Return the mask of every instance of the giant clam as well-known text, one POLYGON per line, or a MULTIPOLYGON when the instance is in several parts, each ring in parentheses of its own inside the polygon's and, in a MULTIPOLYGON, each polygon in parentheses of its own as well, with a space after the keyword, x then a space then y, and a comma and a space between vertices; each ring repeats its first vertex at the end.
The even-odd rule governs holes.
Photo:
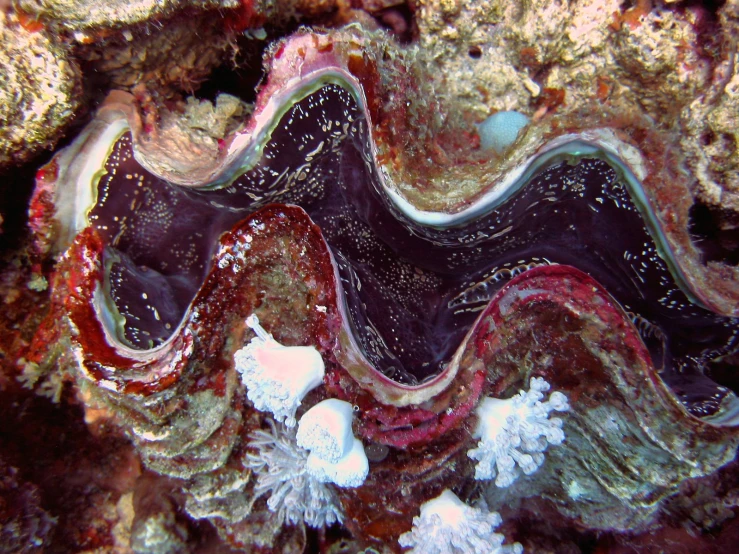
POLYGON ((244 321, 254 312, 280 343, 316 346, 328 365, 323 385, 306 396, 302 410, 329 396, 355 405, 355 432, 375 454, 364 486, 336 491, 347 527, 358 542, 399 550, 398 537, 408 531, 421 503, 452 487, 493 506, 556 511, 591 529, 642 530, 654 522, 661 505, 686 479, 706 476, 733 459, 739 440, 736 395, 704 374, 706 367, 737 352, 739 292, 735 267, 703 265, 688 233, 689 179, 647 121, 618 114, 555 115, 531 125, 501 159, 463 146, 465 136, 419 135, 402 149, 397 141, 420 117, 408 109, 416 77, 382 36, 350 27, 325 33, 303 31, 272 46, 267 61, 268 74, 250 119, 212 150, 199 145, 177 127, 148 128, 129 94, 113 93, 81 135, 40 171, 30 213, 38 252, 58 254, 50 318, 63 318, 76 356, 73 373, 90 406, 105 406, 131 435, 148 469, 180 480, 191 517, 210 519, 233 545, 299 545, 303 528, 269 524, 269 506, 254 492, 253 433, 271 424, 248 403, 232 360, 250 336, 244 321), (508 398, 535 375, 569 396, 572 412, 563 418, 567 441, 550 451, 541 470, 504 490, 476 480, 468 451, 473 445, 474 409, 483 395, 508 398), (413 159, 441 142, 458 150, 454 160, 413 159))

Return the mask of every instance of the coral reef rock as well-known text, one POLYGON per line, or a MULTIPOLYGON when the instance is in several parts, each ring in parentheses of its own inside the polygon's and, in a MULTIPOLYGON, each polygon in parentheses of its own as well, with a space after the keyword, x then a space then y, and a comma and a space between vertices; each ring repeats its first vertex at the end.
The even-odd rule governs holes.
MULTIPOLYGON (((165 82, 122 54, 127 35, 116 35, 115 65, 146 77, 121 78, 86 126, 38 172, 28 215, 32 236, 26 271, 48 286, 48 300, 7 357, 24 387, 79 406, 92 430, 126 437, 144 469, 134 490, 113 495, 119 531, 136 551, 174 552, 196 542, 262 552, 420 549, 428 529, 459 550, 479 544, 512 552, 625 544, 640 532, 727 529, 736 502, 735 457, 739 441, 739 267, 706 229, 706 210, 723 209, 717 225, 726 231, 732 222, 734 42, 727 30, 730 4, 713 11, 696 5, 580 1, 572 3, 431 0, 414 3, 415 40, 406 46, 396 41, 404 12, 394 3, 364 4, 375 24, 361 25, 360 8, 329 2, 314 9, 340 12, 356 23, 331 30, 301 28, 266 47, 263 77, 250 104, 225 95, 210 101, 168 102, 165 82), (517 121, 495 148, 487 148, 480 124, 495 113, 513 110, 517 121), (387 14, 391 33, 375 29, 387 14), (442 526, 441 511, 457 518, 442 526)), ((275 8, 244 3, 239 25, 222 27, 260 40, 258 16, 275 8)), ((219 55, 199 54, 202 72, 185 57, 176 89, 201 78, 219 55)), ((172 12, 171 29, 190 32, 181 12, 172 12)), ((182 50, 155 49, 179 62, 182 50)), ((307 7, 289 3, 288 20, 307 7)))

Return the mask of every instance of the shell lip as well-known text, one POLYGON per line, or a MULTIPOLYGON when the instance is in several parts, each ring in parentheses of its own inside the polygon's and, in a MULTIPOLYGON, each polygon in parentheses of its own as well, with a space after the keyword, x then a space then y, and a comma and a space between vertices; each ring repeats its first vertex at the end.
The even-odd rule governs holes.
MULTIPOLYGON (((350 52, 337 53, 336 48, 321 50, 321 44, 338 44, 355 46, 352 40, 334 41, 331 35, 302 32, 282 42, 279 56, 274 53, 268 81, 259 94, 255 111, 245 127, 225 139, 228 146, 210 162, 201 163, 198 170, 184 173, 174 169, 166 169, 166 160, 172 150, 156 148, 156 136, 147 137, 130 95, 112 95, 100 111, 124 115, 133 133, 136 145, 134 153, 138 161, 153 174, 172 183, 201 190, 223 188, 259 161, 264 146, 286 111, 295 102, 328 83, 339 84, 354 96, 368 122, 373 122, 363 85, 349 68, 350 52)), ((402 191, 403 183, 394 183, 389 171, 377 171, 383 194, 394 211, 415 224, 443 229, 460 225, 494 209, 521 188, 535 172, 559 157, 601 156, 623 173, 632 196, 658 245, 660 255, 668 265, 677 283, 693 302, 711 310, 727 313, 683 268, 671 240, 665 235, 664 224, 656 214, 653 202, 643 191, 641 183, 649 173, 644 156, 631 144, 620 138, 614 129, 604 127, 563 134, 533 148, 524 144, 522 148, 530 151, 528 157, 501 177, 490 182, 481 193, 469 201, 448 211, 432 211, 416 208, 402 191)), ((368 143, 375 166, 383 168, 378 159, 378 145, 374 133, 369 133, 368 143)), ((72 233, 81 229, 77 221, 71 227, 72 233)), ((731 314, 739 311, 739 305, 733 307, 731 314)), ((85 215, 75 215, 75 220, 85 215)))
POLYGON ((727 405, 722 406, 722 409, 715 415, 703 418, 699 418, 693 415, 688 412, 689 415, 705 423, 718 427, 739 427, 739 398, 734 397, 730 399, 727 405))
MULTIPOLYGON (((121 339, 118 329, 120 325, 114 320, 115 315, 111 313, 112 308, 109 297, 104 291, 104 283, 98 282, 93 294, 92 303, 94 311, 101 324, 106 342, 121 356, 138 363, 146 363, 157 359, 171 350, 172 344, 179 338, 181 333, 186 332, 187 325, 191 318, 195 298, 191 301, 178 325, 166 340, 154 347, 147 349, 138 349, 127 344, 121 339)), ((107 279, 107 275, 103 275, 102 279, 107 279)))
MULTIPOLYGON (((563 159, 577 159, 602 155, 611 165, 615 164, 632 177, 632 181, 637 181, 646 174, 643 158, 632 146, 618 139, 611 128, 599 128, 559 136, 544 144, 523 163, 509 171, 501 181, 491 183, 486 191, 469 203, 451 212, 419 210, 396 188, 384 182, 384 189, 395 206, 403 216, 417 224, 440 229, 455 227, 479 218, 498 207, 517 192, 541 169, 563 159), (629 151, 628 162, 620 156, 629 151)), ((386 175, 380 173, 383 179, 387 179, 386 175)))
MULTIPOLYGON (((602 127, 560 135, 542 144, 522 163, 513 168, 501 179, 491 181, 482 193, 469 202, 451 211, 430 211, 416 208, 393 182, 387 171, 377 171, 382 193, 394 213, 414 225, 439 229, 453 228, 483 217, 517 193, 539 171, 561 160, 571 161, 589 157, 600 157, 623 175, 630 194, 658 247, 659 255, 667 264, 678 285, 693 303, 710 310, 720 311, 702 291, 694 286, 676 259, 676 255, 650 200, 644 192, 641 182, 648 173, 645 159, 634 146, 620 139, 612 128, 602 127)), ((208 175, 195 179, 176 179, 174 174, 163 174, 148 162, 146 156, 137 155, 137 160, 153 174, 179 185, 203 191, 220 189, 227 186, 258 162, 263 147, 289 107, 329 83, 341 86, 353 94, 360 104, 366 120, 371 121, 364 89, 351 73, 339 66, 320 66, 288 81, 285 89, 269 98, 262 112, 255 113, 246 128, 231 137, 228 153, 208 175)), ((377 143, 371 132, 368 141, 375 166, 379 168, 377 143)))
MULTIPOLYGON (((360 365, 366 367, 364 371, 352 371, 352 364, 347 368, 359 382, 365 382, 363 374, 372 374, 371 383, 364 383, 372 393, 391 403, 398 405, 420 404, 430 399, 445 389, 455 378, 459 370, 459 363, 463 350, 473 333, 475 327, 485 313, 484 311, 471 326, 449 363, 442 371, 423 383, 416 385, 405 384, 395 381, 373 368, 357 343, 350 329, 345 329, 345 335, 348 340, 346 346, 357 353, 352 357, 360 365)), ((104 300, 102 293, 98 289, 94 298, 96 311, 101 317, 106 334, 106 341, 117 349, 121 356, 140 363, 145 363, 163 356, 170 349, 172 344, 187 325, 190 319, 193 306, 191 302, 180 321, 167 340, 152 349, 138 349, 130 347, 120 340, 106 308, 110 308, 104 300)), ((553 157, 562 154, 581 156, 591 156, 596 148, 593 144, 584 142, 576 135, 567 135, 552 143, 552 147, 545 150, 553 157)), ((343 303, 340 307, 343 322, 348 326, 348 316, 346 308, 343 303)), ((524 181, 525 177, 520 176, 513 181, 524 181)), ((120 136, 119 124, 114 135, 120 136)), ((332 258, 332 263, 336 272, 336 262, 332 258)), ((335 275, 335 282, 340 282, 335 275)), ((338 297, 343 298, 343 293, 338 297)))
MULTIPOLYGON (((613 131, 605 128, 562 135, 543 145, 508 178, 489 186, 498 188, 497 192, 488 191, 491 196, 477 199, 460 212, 449 214, 442 212, 424 212, 413 207, 390 181, 387 172, 378 171, 384 194, 389 197, 397 210, 419 224, 434 225, 434 220, 424 220, 427 214, 451 219, 435 221, 438 225, 453 225, 479 211, 484 210, 483 204, 493 202, 492 198, 504 198, 500 195, 513 193, 516 186, 523 186, 528 174, 557 156, 586 156, 600 152, 612 162, 620 164, 620 168, 635 182, 644 178, 645 172, 642 156, 632 146, 618 139, 613 131)), ((277 125, 281 107, 285 109, 292 104, 285 99, 296 95, 305 94, 327 82, 338 82, 342 85, 349 85, 349 90, 358 100, 366 117, 371 120, 363 87, 333 54, 328 60, 312 64, 301 64, 289 74, 287 79, 273 87, 283 95, 267 98, 245 129, 232 137, 226 158, 221 158, 216 161, 217 174, 223 177, 237 166, 242 170, 244 160, 260 152, 264 142, 269 138, 269 130, 277 125)), ((395 382, 383 375, 379 380, 387 379, 386 386, 408 391, 437 390, 452 379, 456 371, 456 354, 447 368, 427 382, 419 385, 407 385, 395 382)), ((176 329, 165 342, 151 350, 145 350, 139 359, 143 360, 165 351, 188 320, 192 305, 191 303, 176 329)), ((375 165, 379 167, 375 137, 370 133, 369 140, 375 165)), ((204 181, 196 179, 188 185, 203 188, 216 185, 216 181, 204 181)), ((685 283, 678 264, 670 266, 681 285, 685 283)), ((132 110, 121 110, 113 104, 109 113, 123 113, 125 117, 131 117, 132 110)), ((140 128, 129 121, 129 126, 135 135, 142 132, 140 128)), ((642 197, 643 202, 655 219, 648 198, 642 197)), ((664 250, 671 254, 672 250, 661 235, 664 250)), ((139 155, 136 159, 146 166, 147 155, 139 155)), ((269 86, 260 93, 260 98, 266 99, 269 86)), ((130 356, 139 357, 138 350, 128 352, 130 356)), ((632 195, 640 189, 635 185, 630 188, 632 195)), ((662 232, 658 220, 655 229, 662 232)), ((349 345, 356 349, 357 345, 350 340, 349 345)), ((153 174, 160 175, 155 169, 151 169, 153 174)), ((122 102, 131 101, 123 97, 122 102)), ((313 52, 317 59, 321 57, 313 52)), ((468 340, 468 333, 463 342, 468 340)))

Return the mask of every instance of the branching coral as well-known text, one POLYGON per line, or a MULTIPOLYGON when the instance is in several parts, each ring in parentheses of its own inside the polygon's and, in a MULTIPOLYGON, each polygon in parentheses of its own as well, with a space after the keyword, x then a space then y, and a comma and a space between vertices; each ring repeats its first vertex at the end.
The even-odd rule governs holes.
POLYGON ((414 517, 411 531, 400 535, 399 542, 401 546, 412 549, 408 554, 469 554, 478 553, 505 554, 520 554, 524 550, 519 543, 503 546, 504 535, 492 532, 502 521, 497 512, 488 512, 466 505, 451 491, 447 489, 440 496, 428 501, 421 506, 420 516, 414 517))
POLYGON ((475 478, 481 480, 492 479, 497 474, 495 483, 499 487, 508 487, 518 478, 517 464, 526 475, 533 474, 544 462, 544 452, 549 444, 556 445, 561 444, 565 437, 562 429, 563 421, 558 418, 549 419, 549 414, 552 410, 559 411, 568 411, 569 407, 566 396, 560 392, 553 392, 545 402, 540 402, 550 385, 542 378, 531 378, 529 391, 521 391, 510 399, 485 398, 477 409, 479 421, 474 435, 480 439, 477 447, 468 451, 468 456, 478 461, 475 478))
POLYGON ((247 318, 247 323, 257 335, 246 346, 235 353, 234 358, 236 368, 241 375, 242 381, 247 388, 247 396, 258 410, 271 412, 278 421, 284 421, 289 428, 296 424, 295 413, 305 395, 311 390, 322 383, 325 370, 322 358, 315 348, 302 346, 283 346, 262 328, 257 317, 253 314, 247 318))
POLYGON ((303 522, 312 527, 320 527, 342 521, 342 513, 334 493, 330 488, 310 474, 307 470, 308 451, 297 445, 294 429, 279 427, 270 420, 271 431, 259 430, 254 433, 250 442, 252 450, 247 456, 246 465, 258 476, 255 491, 257 497, 270 493, 267 503, 268 509, 276 514, 281 523, 297 524, 303 522))

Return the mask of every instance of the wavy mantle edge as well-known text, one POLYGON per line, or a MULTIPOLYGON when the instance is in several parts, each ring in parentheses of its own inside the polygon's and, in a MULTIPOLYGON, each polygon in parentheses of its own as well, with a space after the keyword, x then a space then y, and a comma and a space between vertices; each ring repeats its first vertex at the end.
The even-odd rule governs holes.
MULTIPOLYGON (((446 212, 420 209, 403 195, 392 170, 378 161, 380 147, 372 130, 372 117, 362 83, 348 68, 351 56, 365 56, 361 37, 336 33, 320 34, 303 32, 276 44, 271 53, 269 79, 257 98, 255 113, 243 127, 225 139, 224 146, 218 153, 206 152, 206 162, 191 168, 176 157, 160 130, 146 132, 133 97, 125 93, 112 92, 95 117, 73 143, 56 156, 55 218, 60 232, 55 247, 57 251, 65 251, 76 235, 87 226, 87 216, 96 199, 96 188, 108 155, 118 138, 127 131, 132 132, 135 158, 154 175, 179 186, 205 189, 225 186, 259 161, 262 150, 282 117, 294 104, 330 82, 342 86, 355 97, 370 124, 369 136, 373 160, 386 197, 397 212, 416 224, 442 228, 458 225, 489 212, 523 187, 538 170, 561 159, 597 156, 604 158, 624 177, 631 196, 648 226, 662 257, 667 263, 677 282, 690 297, 716 312, 732 315, 739 313, 739 291, 729 282, 726 293, 704 286, 700 273, 684 271, 677 259, 681 256, 695 262, 695 255, 686 254, 685 239, 690 240, 686 229, 681 237, 665 225, 660 215, 664 211, 652 206, 656 199, 644 189, 643 180, 655 178, 654 170, 637 146, 619 138, 620 129, 600 128, 569 132, 537 144, 516 144, 517 155, 510 157, 526 160, 511 168, 503 178, 491 180, 484 192, 457 209, 446 212), (337 43, 346 49, 333 48, 337 43)), ((374 372, 388 381, 386 389, 405 390, 403 404, 392 394, 380 394, 379 400, 398 405, 420 404, 444 389, 456 375, 459 355, 469 337, 468 333, 447 369, 429 382, 418 386, 402 385, 374 372)), ((170 339, 155 349, 140 351, 121 344, 105 323, 106 340, 126 357, 144 364, 164 353, 189 320, 192 304, 170 339)), ((345 328, 340 342, 349 350, 359 349, 350 331, 345 328)), ((362 354, 350 357, 353 362, 372 368, 362 354)), ((189 155, 202 160, 196 153, 203 148, 192 145, 189 155)), ((101 294, 95 294, 95 302, 102 308, 101 294)), ((712 269, 700 264, 703 272, 710 273, 712 269)))

